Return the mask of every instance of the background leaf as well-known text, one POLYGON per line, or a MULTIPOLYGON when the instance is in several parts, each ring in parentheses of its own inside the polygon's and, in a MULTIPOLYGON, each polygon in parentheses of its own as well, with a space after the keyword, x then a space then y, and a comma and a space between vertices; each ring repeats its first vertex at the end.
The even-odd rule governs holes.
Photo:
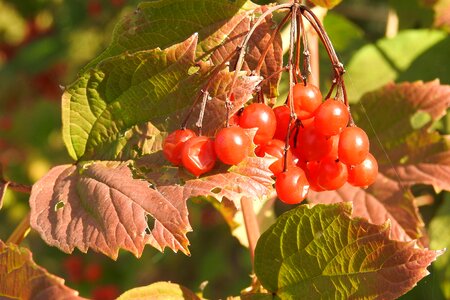
POLYGON ((446 32, 434 30, 424 29, 422 30, 406 30, 399 33, 396 37, 382 39, 374 44, 364 46, 355 54, 347 66, 348 73, 346 79, 350 101, 355 102, 365 93, 377 89, 391 81, 399 82, 421 80, 428 81, 439 78, 442 83, 450 84, 450 78, 445 65, 441 63, 446 60, 446 54, 450 48, 450 39, 446 32))
POLYGON ((39 266, 33 261, 31 252, 29 250, 10 243, 6 244, 0 240, 0 294, 2 298, 11 299, 67 299, 85 299, 78 296, 78 292, 69 288, 64 285, 64 280, 47 272, 46 270, 39 266))
POLYGON ((317 5, 330 9, 339 4, 342 0, 311 0, 309 1, 316 5, 317 5))
POLYGON ((180 285, 168 282, 158 282, 147 286, 135 288, 124 293, 117 300, 151 299, 158 300, 201 300, 193 292, 184 287, 180 285))
POLYGON ((351 219, 351 204, 337 204, 335 205, 317 205, 313 207, 302 205, 280 216, 275 224, 260 237, 255 251, 255 272, 264 287, 283 299, 293 299, 301 294, 304 299, 331 298, 376 298, 393 299, 403 294, 410 289, 422 278, 428 274, 426 267, 442 252, 415 248, 414 243, 389 240, 389 224, 373 225, 362 219, 351 219))

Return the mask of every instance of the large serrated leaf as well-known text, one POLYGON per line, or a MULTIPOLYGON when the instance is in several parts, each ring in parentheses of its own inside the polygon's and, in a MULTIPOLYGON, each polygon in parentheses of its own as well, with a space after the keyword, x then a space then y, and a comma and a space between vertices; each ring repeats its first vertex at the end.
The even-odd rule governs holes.
POLYGON ((69 288, 64 285, 64 280, 47 272, 46 270, 39 266, 33 261, 31 252, 27 249, 13 244, 5 244, 0 239, 0 298, 5 299, 31 299, 35 300, 60 299, 66 299, 70 300, 85 299, 78 296, 78 292, 69 288))
POLYGON ((428 274, 427 267, 441 252, 416 248, 413 242, 397 242, 389 239, 389 224, 373 225, 362 219, 351 219, 351 205, 342 203, 334 205, 317 205, 313 207, 303 205, 280 216, 275 224, 260 237, 255 252, 255 272, 264 287, 282 299, 395 299, 410 289, 422 278, 428 274))
POLYGON ((438 80, 426 83, 420 82, 396 84, 389 84, 378 90, 364 95, 359 103, 352 106, 352 111, 356 124, 365 130, 371 141, 371 151, 378 160, 380 173, 375 184, 367 189, 363 189, 347 185, 336 191, 330 191, 310 194, 308 199, 314 203, 333 203, 343 201, 351 201, 354 205, 354 215, 366 218, 376 224, 382 224, 388 220, 392 222, 392 238, 404 241, 419 238, 422 234, 423 224, 409 187, 415 184, 429 184, 434 186, 436 190, 450 190, 450 143, 449 138, 431 130, 430 126, 444 115, 450 102, 450 86, 441 85, 438 80), (424 122, 415 122, 416 116, 427 116, 424 122))
POLYGON ((142 253, 145 245, 149 244, 162 251, 166 246, 175 251, 179 250, 189 254, 186 233, 191 230, 185 198, 181 197, 182 187, 173 185, 170 196, 167 190, 159 191, 149 187, 149 183, 143 180, 133 178, 130 170, 126 163, 108 162, 96 162, 91 164, 80 167, 69 165, 55 167, 45 176, 34 185, 30 196, 31 216, 30 221, 32 228, 38 231, 43 239, 49 244, 69 253, 78 248, 85 253, 90 248, 116 259, 120 248, 126 249, 139 257, 142 253), (153 228, 149 228, 149 222, 154 223, 153 228))

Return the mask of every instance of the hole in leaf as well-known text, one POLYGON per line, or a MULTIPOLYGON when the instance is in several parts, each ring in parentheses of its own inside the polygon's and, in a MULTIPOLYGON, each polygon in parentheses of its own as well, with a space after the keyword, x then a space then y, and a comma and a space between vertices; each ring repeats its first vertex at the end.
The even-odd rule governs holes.
POLYGON ((62 201, 60 201, 55 205, 54 210, 56 211, 63 208, 65 205, 66 204, 62 201))
POLYGON ((147 214, 145 217, 146 222, 147 224, 147 228, 146 226, 145 232, 147 235, 151 234, 151 232, 155 225, 155 220, 151 215, 147 214))
POLYGON ((211 192, 215 194, 219 194, 222 190, 221 188, 217 187, 211 190, 211 192))

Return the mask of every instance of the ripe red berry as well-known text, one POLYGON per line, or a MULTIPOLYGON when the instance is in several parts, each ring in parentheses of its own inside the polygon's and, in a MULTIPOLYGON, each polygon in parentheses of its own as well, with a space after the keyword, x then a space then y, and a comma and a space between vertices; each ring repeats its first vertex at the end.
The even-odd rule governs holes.
POLYGON ((120 292, 117 286, 110 284, 111 285, 99 286, 95 287, 93 291, 92 292, 92 298, 95 300, 112 300, 117 298, 120 294, 120 292))
POLYGON ((70 281, 74 282, 78 282, 82 279, 83 269, 83 261, 81 257, 74 255, 73 255, 66 258, 63 263, 65 271, 68 275, 70 281))
POLYGON ((290 110, 288 106, 284 105, 274 108, 273 110, 276 117, 276 124, 277 124, 275 133, 272 139, 276 139, 284 141, 286 138, 288 127, 290 120, 290 110))
MULTIPOLYGON (((275 162, 271 164, 269 168, 275 176, 282 172, 284 168, 284 152, 285 142, 276 139, 272 139, 266 143, 257 147, 255 150, 256 156, 263 157, 266 153, 277 158, 275 162)), ((287 167, 294 165, 293 160, 292 153, 289 149, 287 152, 287 167)))
POLYGON ((292 149, 293 153, 299 157, 299 159, 302 159, 306 161, 316 161, 321 159, 325 156, 331 151, 333 143, 332 139, 321 134, 316 130, 314 126, 303 128, 301 127, 296 138, 294 132, 291 136, 291 141, 292 149), (296 142, 294 146, 294 141, 296 142))
POLYGON ((241 127, 234 126, 232 127, 222 128, 217 134, 214 142, 214 146, 217 156, 223 163, 231 165, 235 165, 241 162, 247 156, 251 145, 251 141, 245 132, 241 127))
POLYGON ((163 153, 167 160, 171 162, 173 165, 177 166, 181 164, 181 153, 185 142, 197 135, 192 130, 186 129, 180 129, 176 130, 167 136, 163 144, 163 153))
POLYGON ((326 158, 321 161, 317 172, 318 172, 317 182, 319 186, 326 190, 335 190, 343 186, 347 180, 348 176, 347 168, 344 164, 337 160, 334 160, 330 158, 326 158))
POLYGON ((272 109, 268 106, 264 104, 260 103, 253 103, 245 108, 243 111, 239 121, 240 121, 239 125, 244 128, 258 128, 258 129, 254 137, 254 144, 261 144, 266 142, 273 138, 276 130, 276 118, 274 113, 272 109))
POLYGON ((349 121, 349 113, 348 109, 344 103, 340 101, 333 99, 328 99, 320 105, 315 114, 314 124, 318 131, 322 134, 328 136, 339 134, 347 125, 349 121))
POLYGON ((360 164, 353 166, 348 166, 348 181, 352 186, 366 187, 370 185, 375 182, 378 172, 378 165, 376 160, 373 155, 369 153, 364 161, 360 164))
POLYGON ((209 138, 205 136, 198 136, 190 139, 185 143, 183 148, 181 157, 183 166, 191 173, 197 177, 211 170, 214 166, 217 158, 214 148, 214 142, 209 138))
POLYGON ((322 103, 322 95, 319 89, 315 85, 311 84, 307 84, 306 87, 303 83, 299 83, 294 86, 293 94, 294 96, 293 102, 294 100, 294 110, 297 115, 297 118, 301 120, 308 119, 314 116, 315 112, 322 103))
POLYGON ((102 276, 102 267, 100 264, 94 263, 89 263, 84 270, 84 277, 86 281, 91 282, 95 282, 99 280, 102 276))
POLYGON ((292 166, 285 172, 280 173, 276 178, 275 186, 279 199, 283 202, 287 204, 295 204, 299 203, 305 199, 307 194, 309 190, 309 184, 306 178, 304 171, 300 168, 292 166))
POLYGON ((306 172, 307 179, 310 185, 310 189, 317 192, 324 191, 324 189, 318 185, 317 180, 318 182, 319 170, 320 162, 316 161, 311 161, 306 164, 306 169, 305 174, 306 172))
POLYGON ((369 140, 365 131, 358 127, 346 127, 341 133, 339 139, 338 150, 338 154, 339 160, 345 164, 350 165, 356 165, 362 163, 367 156, 369 152, 369 140))

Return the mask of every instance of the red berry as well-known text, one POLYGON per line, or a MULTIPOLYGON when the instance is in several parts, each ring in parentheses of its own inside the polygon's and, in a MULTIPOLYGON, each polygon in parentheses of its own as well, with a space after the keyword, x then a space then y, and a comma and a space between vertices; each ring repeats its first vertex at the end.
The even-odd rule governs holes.
POLYGON ((348 109, 344 103, 340 101, 333 99, 328 99, 320 105, 315 114, 314 123, 315 126, 320 133, 327 136, 330 136, 338 134, 346 127, 349 121, 349 113, 348 109))
POLYGON ((197 177, 211 170, 214 166, 217 158, 214 148, 214 142, 209 138, 205 136, 198 136, 190 139, 185 143, 183 148, 181 157, 183 166, 191 173, 197 177))
POLYGON ((319 133, 315 128, 316 127, 310 126, 312 127, 300 128, 300 129, 296 138, 295 140, 295 130, 293 132, 291 139, 292 151, 301 159, 308 161, 313 161, 320 160, 330 152, 332 148, 333 140, 319 133), (293 144, 296 139, 295 145, 293 144))
POLYGON ((321 161, 318 169, 318 173, 317 182, 319 186, 326 190, 334 190, 338 189, 344 185, 347 180, 348 176, 347 168, 344 164, 337 160, 334 160, 330 158, 326 158, 321 161))
POLYGON ((75 283, 80 281, 82 277, 83 269, 83 262, 82 258, 78 256, 73 255, 68 257, 64 260, 63 266, 64 264, 64 268, 68 275, 70 281, 75 282, 75 283))
MULTIPOLYGON (((285 142, 276 139, 272 139, 266 143, 257 147, 255 150, 256 156, 263 157, 266 153, 277 158, 275 162, 271 164, 269 168, 275 176, 284 171, 284 152, 285 142)), ((292 153, 289 149, 287 152, 287 165, 292 167, 293 163, 292 153)))
POLYGON ((171 162, 173 165, 177 166, 181 164, 181 153, 185 142, 197 135, 191 130, 187 129, 180 129, 176 130, 166 137, 163 144, 163 153, 167 160, 171 162))
POLYGON ((363 162, 367 156, 369 152, 369 140, 365 131, 358 127, 347 127, 341 132, 339 139, 338 152, 339 160, 345 164, 350 165, 355 165, 359 164, 363 162))
POLYGON ((87 265, 85 269, 84 270, 84 278, 89 282, 95 282, 99 280, 102 276, 102 267, 100 264, 94 263, 90 263, 92 264, 87 265))
POLYGON ((329 157, 335 160, 338 159, 338 149, 339 139, 339 135, 333 135, 335 136, 330 136, 329 139, 331 140, 331 144, 332 144, 330 152, 327 153, 325 157, 329 157))
POLYGON ((309 190, 309 184, 307 180, 304 172, 301 168, 295 167, 291 167, 285 172, 280 173, 276 178, 275 186, 279 199, 283 202, 287 204, 295 204, 299 203, 305 199, 307 194, 309 190))
POLYGON ((369 153, 364 161, 360 164, 353 166, 348 166, 348 181, 351 185, 362 187, 366 187, 370 185, 375 182, 378 172, 378 165, 376 160, 373 155, 369 153))
POLYGON ((239 127, 231 127, 223 128, 217 133, 214 144, 215 151, 218 157, 223 163, 231 165, 235 165, 241 162, 244 158, 248 156, 248 152, 251 145, 251 141, 243 129, 239 127))
POLYGON ((299 83, 294 86, 293 94, 294 96, 293 102, 294 100, 294 109, 298 119, 302 120, 307 119, 313 117, 315 112, 322 103, 322 95, 320 91, 316 86, 311 84, 307 84, 306 87, 303 83, 299 83))
POLYGON ((245 108, 242 113, 240 117, 240 121, 239 125, 244 128, 258 128, 258 129, 254 137, 254 144, 261 144, 266 142, 273 138, 276 130, 276 118, 274 113, 272 109, 268 106, 264 104, 260 103, 253 103, 245 108))
POLYGON ((276 139, 284 141, 286 138, 289 123, 290 119, 290 110, 288 106, 284 105, 283 106, 279 106, 273 109, 274 113, 276 117, 276 122, 277 124, 275 133, 272 139, 276 139))
POLYGON ((310 185, 310 189, 317 192, 324 191, 324 189, 318 185, 317 180, 318 182, 319 170, 320 162, 315 161, 311 161, 306 164, 306 172, 307 179, 310 185))
POLYGON ((92 291, 92 298, 95 300, 112 300, 117 298, 120 294, 119 289, 114 285, 107 285, 103 286, 97 287, 92 291))

